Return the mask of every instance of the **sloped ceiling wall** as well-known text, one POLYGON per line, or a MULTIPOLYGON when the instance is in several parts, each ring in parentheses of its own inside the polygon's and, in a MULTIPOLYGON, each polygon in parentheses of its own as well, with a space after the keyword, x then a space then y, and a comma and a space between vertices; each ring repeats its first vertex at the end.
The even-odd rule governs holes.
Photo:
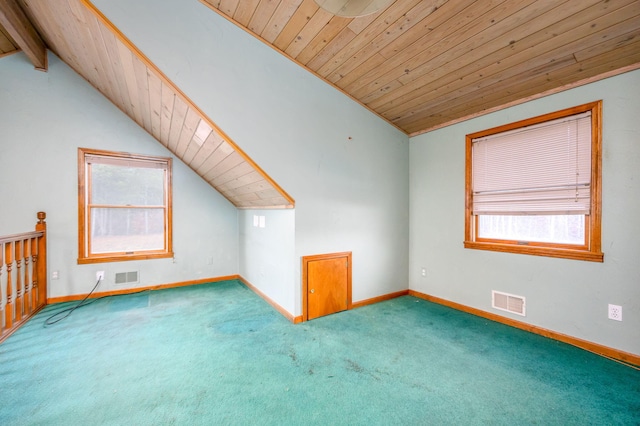
POLYGON ((53 0, 44 2, 37 0, 24 0, 20 4, 49 48, 137 123, 190 167, 238 208, 290 208, 294 206, 294 200, 281 188, 165 76, 89 2, 78 0, 53 0))

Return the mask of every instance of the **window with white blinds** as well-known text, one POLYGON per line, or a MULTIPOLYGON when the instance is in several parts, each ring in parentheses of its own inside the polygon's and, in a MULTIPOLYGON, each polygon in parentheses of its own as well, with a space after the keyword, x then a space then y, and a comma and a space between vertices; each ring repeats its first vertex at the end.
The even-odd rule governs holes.
POLYGON ((473 214, 514 215, 563 214, 589 214, 590 205, 591 157, 591 111, 585 113, 478 138, 472 140, 473 172, 472 178, 473 192, 473 214))
POLYGON ((588 104, 479 132, 467 136, 465 247, 588 260, 602 261, 601 244, 601 194, 600 187, 602 102, 598 101, 588 104))

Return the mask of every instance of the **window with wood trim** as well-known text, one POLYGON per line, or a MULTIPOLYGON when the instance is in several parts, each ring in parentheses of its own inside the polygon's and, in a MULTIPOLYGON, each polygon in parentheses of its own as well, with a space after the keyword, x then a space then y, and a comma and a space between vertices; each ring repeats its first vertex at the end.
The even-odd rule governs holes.
POLYGON ((598 101, 472 134, 466 136, 466 194, 465 247, 469 248, 603 262, 601 247, 601 144, 602 102, 598 101))
POLYGON ((158 157, 80 148, 78 161, 79 175, 79 250, 78 263, 92 263, 116 261, 172 257, 172 233, 171 158, 158 157))

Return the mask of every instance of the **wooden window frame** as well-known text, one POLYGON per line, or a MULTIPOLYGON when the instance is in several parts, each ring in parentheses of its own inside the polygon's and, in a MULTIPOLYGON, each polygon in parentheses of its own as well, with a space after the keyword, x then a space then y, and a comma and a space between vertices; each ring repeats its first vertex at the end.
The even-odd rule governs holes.
POLYGON ((533 255, 589 261, 603 262, 604 256, 601 249, 601 213, 602 135, 602 101, 594 102, 574 107, 482 131, 466 135, 465 184, 465 248, 533 255), (487 136, 582 113, 591 110, 591 176, 590 199, 590 214, 585 215, 585 240, 584 245, 574 245, 539 242, 529 242, 494 239, 484 239, 478 237, 478 216, 473 214, 472 207, 473 198, 472 193, 472 140, 478 138, 487 136))
POLYGON ((78 264, 83 264, 163 258, 173 258, 172 243, 172 159, 168 157, 160 157, 92 149, 78 148, 78 226, 79 231, 78 240, 78 264), (90 177, 87 173, 87 155, 96 155, 121 159, 162 162, 166 164, 165 191, 165 222, 164 235, 165 247, 161 250, 150 250, 127 252, 114 252, 98 254, 90 254, 89 249, 90 240, 89 205, 90 177))

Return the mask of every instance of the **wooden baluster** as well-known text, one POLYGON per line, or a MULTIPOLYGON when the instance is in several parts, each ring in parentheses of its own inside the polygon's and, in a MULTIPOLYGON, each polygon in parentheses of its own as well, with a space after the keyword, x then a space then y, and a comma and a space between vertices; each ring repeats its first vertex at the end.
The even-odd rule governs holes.
POLYGON ((7 270, 6 295, 5 316, 5 329, 10 330, 13 324, 13 320, 14 314, 13 308, 14 308, 12 299, 13 295, 12 273, 11 273, 13 260, 12 255, 13 243, 7 242, 5 245, 5 258, 7 270))
POLYGON ((31 299, 31 305, 33 310, 36 310, 38 307, 38 294, 37 287, 38 289, 37 276, 37 257, 38 259, 37 250, 38 245, 37 243, 38 237, 31 238, 31 248, 32 266, 32 270, 31 299))
POLYGON ((29 255, 30 242, 33 238, 23 240, 24 274, 23 285, 24 290, 23 295, 23 309, 24 315, 29 315, 32 311, 31 307, 31 303, 30 290, 29 267, 30 253, 29 255))
POLYGON ((15 315, 15 322, 21 322, 24 313, 23 310, 22 283, 22 268, 21 270, 22 263, 23 251, 22 249, 23 245, 23 241, 14 241, 14 257, 16 264, 16 284, 15 291, 16 289, 15 308, 14 307, 15 315))
POLYGON ((4 265, 3 254, 4 256, 4 244, 0 243, 0 317, 0 336, 3 335, 6 328, 4 324, 3 325, 4 319, 4 305, 2 304, 3 298, 2 293, 3 295, 2 276, 2 272, 4 265))
POLYGON ((38 212, 37 215, 39 222, 36 224, 35 231, 43 231, 43 236, 38 239, 38 246, 37 283, 38 298, 37 299, 38 307, 45 305, 47 296, 47 268, 46 245, 46 231, 47 225, 45 221, 46 217, 46 212, 38 212))

